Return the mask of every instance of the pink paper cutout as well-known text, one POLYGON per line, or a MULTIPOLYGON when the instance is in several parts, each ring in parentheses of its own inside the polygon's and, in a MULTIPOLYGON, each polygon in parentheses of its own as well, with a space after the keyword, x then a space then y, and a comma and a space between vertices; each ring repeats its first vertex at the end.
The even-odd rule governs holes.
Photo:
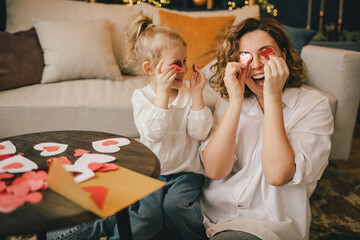
POLYGON ((102 168, 104 165, 105 164, 101 163, 93 162, 95 163, 90 163, 88 166, 88 168, 94 172, 102 168))
POLYGON ((100 172, 104 172, 116 170, 118 169, 118 165, 111 163, 105 163, 101 168, 96 171, 100 172))
POLYGON ((86 154, 90 152, 91 151, 89 151, 82 149, 75 149, 74 153, 75 151, 74 156, 83 156, 81 155, 86 154))
POLYGON ((39 192, 32 192, 24 196, 24 199, 25 201, 33 204, 41 202, 43 199, 43 195, 39 192))
POLYGON ((0 173, 0 180, 3 179, 9 179, 14 177, 14 175, 13 174, 5 173, 0 173))

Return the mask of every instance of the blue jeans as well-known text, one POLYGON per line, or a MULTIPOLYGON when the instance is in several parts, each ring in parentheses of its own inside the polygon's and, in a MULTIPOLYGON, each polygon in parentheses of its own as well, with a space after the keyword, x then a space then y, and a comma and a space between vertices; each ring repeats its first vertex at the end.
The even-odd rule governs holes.
MULTIPOLYGON (((167 183, 167 185, 137 202, 129 207, 129 212, 133 238, 135 240, 166 239, 185 239, 198 240, 207 239, 204 227, 202 222, 203 218, 198 201, 198 197, 201 191, 201 186, 203 179, 203 175, 192 173, 180 173, 166 176, 162 175, 159 179, 167 183)), ((108 237, 108 240, 120 239, 117 227, 115 216, 106 217, 84 225, 57 231, 47 233, 48 239, 60 239, 73 240, 82 239, 97 240, 101 237, 108 237)))
POLYGON ((232 240, 236 239, 240 240, 261 240, 261 239, 252 234, 240 231, 231 230, 227 230, 222 232, 217 233, 214 237, 211 238, 211 240, 232 240))

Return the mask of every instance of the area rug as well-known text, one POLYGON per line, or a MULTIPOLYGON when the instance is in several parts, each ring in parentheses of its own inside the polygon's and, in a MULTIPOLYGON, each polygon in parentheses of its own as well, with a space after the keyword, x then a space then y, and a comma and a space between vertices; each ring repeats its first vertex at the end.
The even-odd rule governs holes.
POLYGON ((336 165, 330 162, 322 177, 318 183, 317 187, 310 199, 312 215, 312 220, 310 230, 310 240, 360 240, 360 179, 349 173, 337 168, 336 165))

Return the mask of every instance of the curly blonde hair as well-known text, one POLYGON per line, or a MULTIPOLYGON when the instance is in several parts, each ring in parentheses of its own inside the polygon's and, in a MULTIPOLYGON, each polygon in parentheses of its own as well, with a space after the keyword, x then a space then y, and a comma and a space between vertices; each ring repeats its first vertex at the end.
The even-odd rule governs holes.
POLYGON ((125 57, 127 65, 131 65, 137 62, 138 69, 138 73, 142 73, 141 68, 141 64, 146 61, 149 61, 154 67, 159 61, 163 50, 168 49, 176 43, 181 43, 186 47, 186 43, 179 33, 175 30, 165 26, 153 25, 153 22, 151 18, 145 15, 141 15, 136 18, 134 22, 127 27, 126 32, 128 43, 127 52, 125 57))
MULTIPOLYGON (((265 31, 273 38, 281 50, 285 49, 286 53, 286 62, 288 66, 290 74, 284 86, 284 88, 296 87, 301 87, 306 78, 306 70, 303 61, 300 56, 296 54, 295 49, 284 30, 278 21, 272 18, 260 18, 262 19, 249 18, 236 25, 230 26, 226 31, 223 37, 220 41, 216 49, 217 62, 211 66, 211 69, 214 74, 210 79, 210 84, 212 88, 220 93, 223 98, 228 98, 229 96, 223 80, 225 73, 225 69, 228 62, 238 62, 239 46, 239 41, 241 37, 247 33, 257 30, 265 31)), ((245 97, 249 97, 253 94, 249 88, 245 84, 245 97)))

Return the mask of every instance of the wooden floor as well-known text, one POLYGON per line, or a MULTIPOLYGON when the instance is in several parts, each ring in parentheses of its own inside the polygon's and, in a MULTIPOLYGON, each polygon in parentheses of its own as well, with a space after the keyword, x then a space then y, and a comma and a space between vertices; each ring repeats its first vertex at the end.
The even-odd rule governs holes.
POLYGON ((356 127, 355 125, 354 135, 350 152, 350 155, 348 161, 331 161, 340 169, 342 169, 355 175, 359 177, 360 179, 360 123, 357 123, 356 127))

